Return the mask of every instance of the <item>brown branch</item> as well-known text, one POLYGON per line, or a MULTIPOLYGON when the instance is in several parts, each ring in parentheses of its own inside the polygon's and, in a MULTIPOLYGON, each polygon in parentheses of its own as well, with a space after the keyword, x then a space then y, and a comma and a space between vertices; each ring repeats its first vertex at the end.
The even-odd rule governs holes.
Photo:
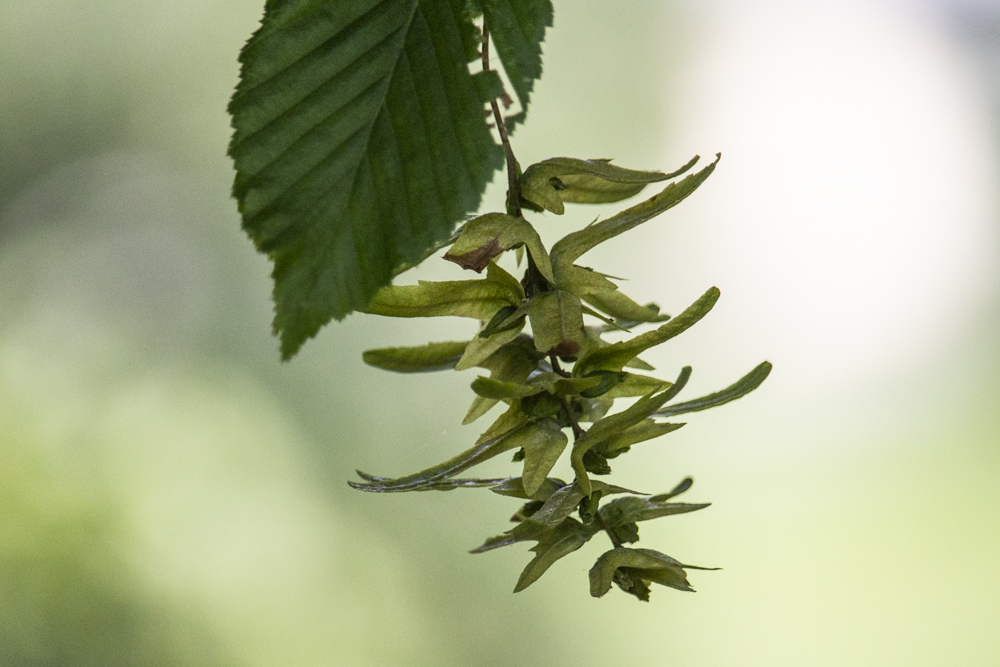
MULTIPOLYGON (((492 99, 491 106, 493 116, 497 126, 505 153, 508 179, 508 192, 507 205, 508 213, 515 217, 521 217, 522 213, 520 203, 520 190, 515 157, 509 139, 505 123, 496 99, 492 99)), ((485 21, 482 30, 482 63, 483 71, 490 71, 489 56, 489 32, 485 21)))

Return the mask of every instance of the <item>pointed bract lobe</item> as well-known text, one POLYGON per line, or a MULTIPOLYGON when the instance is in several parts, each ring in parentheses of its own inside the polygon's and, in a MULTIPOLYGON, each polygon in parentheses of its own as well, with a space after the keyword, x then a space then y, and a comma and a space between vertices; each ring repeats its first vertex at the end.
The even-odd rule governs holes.
POLYGON ((694 400, 665 407, 657 411, 656 417, 666 417, 704 410, 719 406, 740 398, 748 394, 760 386, 768 376, 772 368, 772 363, 765 361, 760 364, 748 374, 726 389, 694 400))
POLYGON ((685 569, 708 569, 683 564, 662 553, 647 549, 616 548, 602 555, 590 571, 591 596, 600 597, 609 591, 613 582, 627 592, 635 594, 644 601, 648 601, 648 588, 645 583, 652 582, 684 591, 693 591, 687 580, 685 569))
POLYGON ((609 218, 566 236, 553 246, 550 253, 558 283, 560 271, 571 266, 575 260, 596 246, 638 226, 678 204, 697 189, 713 172, 718 162, 718 155, 716 161, 698 172, 667 186, 657 195, 609 218))
POLYGON ((647 350, 661 344, 687 330, 707 314, 714 306, 720 295, 718 288, 712 287, 693 304, 686 309, 679 315, 657 329, 645 333, 628 340, 589 350, 577 363, 572 371, 576 375, 585 376, 591 373, 602 370, 620 370, 637 356, 647 350))
POLYGON ((588 160, 560 157, 546 160, 529 166, 521 178, 521 195, 532 208, 543 209, 560 215, 564 213, 564 203, 607 203, 616 202, 638 194, 647 184, 673 178, 685 172, 698 160, 697 156, 678 171, 669 174, 653 171, 640 171, 627 169, 611 164, 611 160, 605 159, 588 160))
POLYGON ((465 342, 449 342, 431 343, 421 346, 372 349, 363 352, 363 361, 372 367, 403 373, 414 373, 453 369, 464 353, 469 343, 465 342))

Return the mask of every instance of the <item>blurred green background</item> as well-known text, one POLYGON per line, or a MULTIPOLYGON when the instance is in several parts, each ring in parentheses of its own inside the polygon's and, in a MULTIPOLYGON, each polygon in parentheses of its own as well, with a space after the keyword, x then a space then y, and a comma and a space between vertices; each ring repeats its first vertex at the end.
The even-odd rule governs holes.
MULTIPOLYGON (((1000 338, 1000 3, 981 1, 558 1, 531 116, 513 138, 522 165, 553 155, 614 158, 625 167, 673 169, 695 154, 725 153, 716 175, 686 204, 592 255, 595 267, 632 278, 625 291, 676 313, 714 283, 724 295, 711 316, 649 359, 668 376, 687 363, 696 369, 689 397, 725 386, 766 358, 776 369, 760 391, 723 409, 692 416, 690 426, 616 464, 616 482, 651 492, 666 491, 688 473, 698 480, 688 499, 715 503, 705 511, 644 526, 643 545, 722 572, 693 572, 696 595, 657 588, 649 605, 615 592, 600 601, 589 598, 586 573, 602 546, 590 545, 562 561, 525 593, 509 593, 529 555, 521 547, 474 557, 464 552, 503 530, 517 502, 483 492, 371 496, 347 488, 355 467, 388 476, 415 471, 465 448, 478 432, 460 425, 474 374, 407 377, 376 372, 360 363, 363 348, 468 337, 467 322, 385 321, 358 315, 326 328, 291 363, 281 364, 270 332, 269 267, 243 235, 230 193, 226 101, 237 78, 236 54, 262 14, 261 0, 0 1, 0 666, 515 665, 1000 665, 1000 338)), ((576 209, 560 219, 540 218, 548 241, 590 221, 596 212, 576 209)), ((429 266, 419 276, 455 276, 456 267, 429 266)), ((483 210, 500 208, 503 188, 493 186, 483 210)))

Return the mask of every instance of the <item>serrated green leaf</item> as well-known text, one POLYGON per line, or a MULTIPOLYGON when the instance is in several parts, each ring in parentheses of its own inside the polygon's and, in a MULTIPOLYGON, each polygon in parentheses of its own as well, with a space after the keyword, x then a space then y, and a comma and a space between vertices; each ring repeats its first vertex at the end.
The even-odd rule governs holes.
POLYGON ((561 358, 572 358, 578 355, 583 345, 585 337, 580 299, 571 293, 558 289, 534 295, 525 306, 537 349, 544 354, 557 356, 561 358))
POLYGON ((479 72, 473 76, 473 82, 479 95, 481 102, 486 103, 503 96, 504 92, 504 88, 503 83, 498 73, 493 70, 479 72))
POLYGON ((537 554, 524 569, 514 589, 515 593, 522 591, 540 578, 551 565, 561 558, 575 551, 584 545, 593 536, 593 531, 573 520, 565 520, 555 529, 547 532, 539 540, 535 547, 531 549, 537 554))
POLYGON ((503 152, 491 136, 479 91, 466 63, 475 53, 474 28, 463 0, 341 0, 336 3, 288 0, 267 3, 261 26, 241 51, 241 80, 229 106, 234 129, 229 151, 237 169, 233 189, 247 232, 258 249, 274 261, 275 332, 281 336, 282 357, 288 359, 331 318, 341 319, 352 310, 364 310, 398 267, 418 261, 427 249, 448 238, 456 222, 478 207, 484 187, 503 164, 503 152))
POLYGON ((593 424, 589 430, 574 443, 571 455, 571 463, 577 478, 576 482, 586 496, 590 497, 594 484, 589 478, 584 460, 585 453, 617 435, 622 431, 646 419, 665 403, 675 397, 684 386, 690 376, 691 368, 685 366, 672 386, 658 393, 641 398, 634 404, 621 412, 605 417, 593 424))
POLYGON ((444 258, 459 264, 462 268, 480 271, 486 267, 490 260, 502 253, 515 247, 526 246, 540 273, 550 282, 554 282, 550 258, 542 243, 541 239, 534 227, 524 219, 498 213, 489 213, 472 219, 466 223, 457 239, 444 258))
MULTIPOLYGON (((625 578, 621 583, 627 585, 621 587, 629 592, 626 581, 637 579, 647 582, 653 582, 685 591, 694 591, 688 583, 684 569, 710 569, 685 565, 666 555, 649 549, 633 549, 620 547, 607 552, 600 557, 590 571, 590 588, 592 597, 601 597, 609 591, 613 582, 619 583, 615 575, 620 569, 624 570, 625 578)), ((648 599, 648 589, 647 596, 639 599, 648 599)))
POLYGON ((550 252, 554 270, 557 276, 576 261, 579 257, 597 245, 632 229, 678 204, 700 186, 714 170, 718 160, 718 156, 716 161, 702 170, 668 186, 658 194, 650 199, 619 213, 612 217, 566 236, 554 245, 550 252))
POLYGON ((647 184, 670 179, 684 173, 696 162, 697 157, 680 170, 671 174, 665 174, 655 171, 639 171, 627 169, 611 164, 611 160, 605 159, 585 160, 570 158, 556 157, 531 165, 521 177, 521 191, 522 197, 544 209, 560 215, 564 213, 564 203, 609 203, 623 200, 639 193, 647 184))
POLYGON ((601 519, 608 528, 673 515, 688 513, 709 507, 710 503, 697 504, 687 503, 671 503, 655 502, 648 498, 630 497, 618 498, 604 505, 600 510, 601 519))
POLYGON ((431 343, 421 346, 371 349, 363 352, 363 362, 380 369, 404 373, 429 372, 454 368, 465 352, 467 342, 447 342, 431 343))
POLYGON ((629 362, 644 351, 662 343, 682 333, 695 324, 711 310, 720 296, 718 288, 713 287, 679 315, 653 331, 649 331, 629 340, 620 342, 590 350, 579 359, 573 370, 574 375, 585 376, 598 370, 620 370, 629 362))
POLYGON ((633 445, 660 437, 684 427, 685 423, 658 423, 651 419, 646 419, 607 439, 599 448, 601 454, 608 458, 613 458, 624 452, 633 445))
POLYGON ((568 438, 559 425, 554 419, 547 419, 531 425, 526 432, 524 445, 525 455, 523 467, 522 481, 525 493, 529 496, 533 496, 546 482, 547 476, 568 444, 568 438))
MULTIPOLYGON (((551 0, 476 0, 484 15, 484 19, 507 76, 522 107, 526 112, 535 80, 542 75, 541 43, 544 39, 546 28, 552 26, 553 10, 551 0)), ((523 119, 523 112, 516 117, 507 118, 507 123, 510 130, 523 119)))
POLYGON ((656 417, 666 417, 689 413, 716 407, 740 398, 756 389, 768 377, 773 365, 765 361, 759 365, 749 373, 731 386, 718 392, 687 402, 665 407, 657 411, 656 417))

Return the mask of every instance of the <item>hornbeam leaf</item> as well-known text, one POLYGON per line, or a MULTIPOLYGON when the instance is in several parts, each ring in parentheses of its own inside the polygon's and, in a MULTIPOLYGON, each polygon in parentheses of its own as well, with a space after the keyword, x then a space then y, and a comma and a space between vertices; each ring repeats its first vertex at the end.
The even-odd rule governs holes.
POLYGON ((519 304, 523 298, 523 290, 517 280, 492 262, 486 279, 480 280, 446 281, 441 282, 419 281, 417 285, 403 286, 390 285, 379 290, 366 309, 367 313, 395 317, 419 317, 452 316, 467 317, 482 320, 489 320, 497 310, 506 306, 519 304))
POLYGON ((372 349, 363 352, 363 361, 367 364, 381 369, 404 373, 426 372, 450 369, 454 368, 464 353, 469 343, 465 342, 449 342, 431 343, 421 346, 372 349))
POLYGON ((543 245, 539 235, 532 225, 522 218, 518 218, 500 213, 488 213, 469 220, 464 227, 444 258, 458 264, 463 268, 480 272, 486 267, 490 260, 503 252, 522 245, 527 248, 539 271, 550 283, 555 282, 549 256, 543 245))
POLYGON ((568 443, 568 438, 554 419, 547 419, 534 423, 526 430, 524 447, 525 453, 522 480, 525 493, 529 496, 534 496, 541 488, 546 481, 548 475, 568 443))
POLYGON ((713 172, 718 161, 718 156, 716 161, 702 170, 668 186, 658 194, 646 201, 636 205, 609 218, 566 236, 553 246, 550 253, 555 273, 559 275, 561 267, 572 265, 576 259, 597 245, 621 234, 643 223, 678 204, 697 189, 713 172))
POLYGON ((584 160, 571 158, 556 157, 531 165, 521 177, 521 193, 523 198, 544 209, 560 215, 564 213, 564 203, 609 203, 623 200, 639 193, 647 184, 670 179, 680 175, 692 167, 698 158, 696 157, 678 171, 668 174, 655 171, 639 171, 627 169, 611 164, 611 160, 605 159, 584 160))
POLYGON ((523 119, 534 83, 542 75, 541 46, 547 28, 553 25, 553 9, 551 0, 476 0, 484 13, 484 18, 507 76, 522 107, 523 112, 506 120, 510 130, 523 119))
POLYGON ((749 373, 731 386, 718 392, 687 402, 664 407, 656 412, 654 416, 659 417, 668 417, 707 409, 719 406, 742 397, 756 389, 768 376, 773 365, 765 361, 759 365, 749 373))
POLYGON ((576 364, 573 371, 574 375, 585 376, 598 370, 621 370, 627 363, 646 350, 662 343, 685 331, 696 323, 710 311, 720 296, 719 289, 712 287, 694 303, 677 316, 655 330, 647 332, 629 340, 616 343, 588 351, 576 364))
MULTIPOLYGON (((363 310, 399 267, 419 261, 427 250, 448 238, 455 224, 477 208, 486 185, 503 163, 503 153, 487 126, 482 93, 491 91, 487 76, 475 81, 466 64, 477 57, 476 31, 465 0, 286 0, 267 2, 261 26, 241 51, 241 79, 229 107, 234 131, 229 151, 237 169, 233 188, 248 236, 274 263, 275 332, 280 335, 282 356, 289 358, 331 318, 341 319, 353 310, 363 310)), ((545 31, 524 35, 527 47, 536 49, 545 31)), ((517 85, 523 89, 536 71, 522 68, 517 85)), ((510 39, 497 25, 498 48, 510 39)), ((490 10, 498 22, 506 9, 490 10)))

